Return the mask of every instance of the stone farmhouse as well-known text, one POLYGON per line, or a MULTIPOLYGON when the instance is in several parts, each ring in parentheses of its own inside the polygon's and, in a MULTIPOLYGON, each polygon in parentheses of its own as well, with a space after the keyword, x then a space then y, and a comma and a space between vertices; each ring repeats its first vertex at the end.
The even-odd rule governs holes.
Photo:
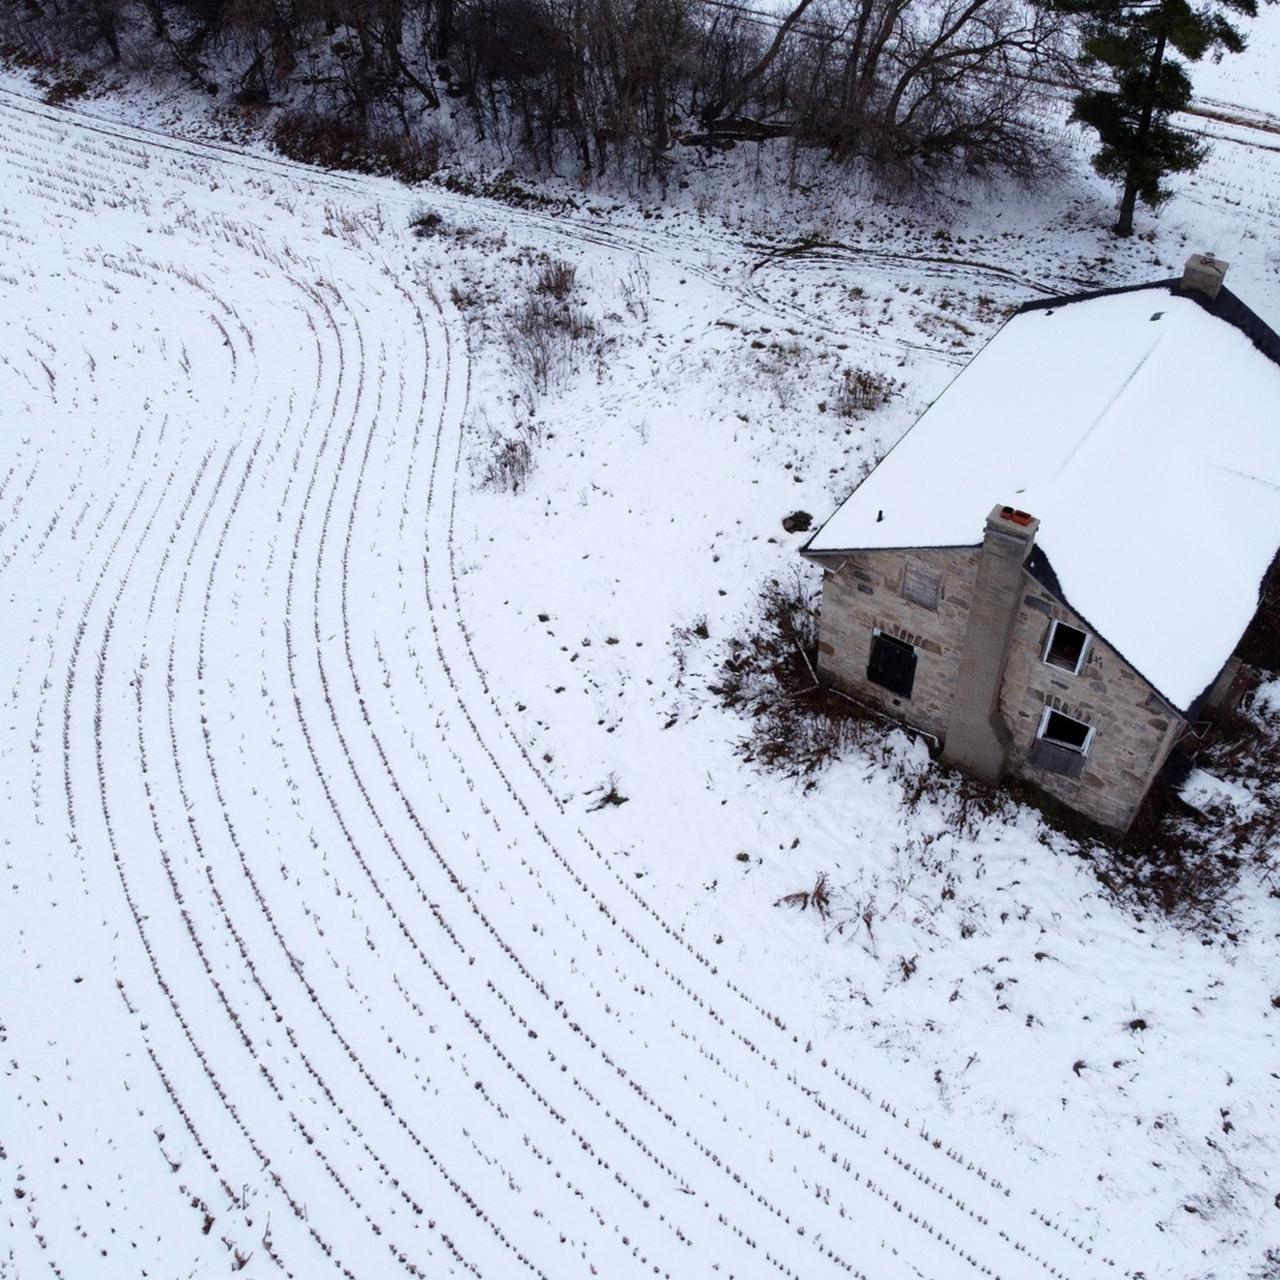
POLYGON ((944 760, 988 782, 1018 776, 1108 829, 1126 830, 1177 741, 1214 711, 1237 700, 1245 682, 1236 650, 1254 615, 1280 545, 1280 336, 1222 285, 1227 264, 1195 254, 1181 278, 1026 304, 1010 319, 802 549, 824 571, 818 670, 823 681, 936 738, 944 760))

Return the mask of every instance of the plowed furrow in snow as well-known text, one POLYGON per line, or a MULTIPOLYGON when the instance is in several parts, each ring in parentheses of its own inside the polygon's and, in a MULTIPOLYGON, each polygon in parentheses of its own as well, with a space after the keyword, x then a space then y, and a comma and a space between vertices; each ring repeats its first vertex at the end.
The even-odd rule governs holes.
MULTIPOLYGON (((407 279, 398 245, 335 237, 317 197, 393 204, 401 221, 414 198, 392 186, 50 111, 5 94, 0 162, 26 195, 6 200, 0 227, 0 272, 21 283, 31 320, 1 375, 32 427, 0 459, 0 574, 33 641, 13 640, 15 727, 3 741, 7 761, 38 747, 6 780, 10 802, 25 805, 20 834, 47 860, 14 874, 32 923, 4 955, 30 977, 30 993, 8 1018, 19 1120, 12 1150, 30 1190, 19 1258, 69 1274, 91 1269, 96 1250, 132 1249, 156 1274, 240 1270, 357 1276, 783 1276, 1080 1278, 1113 1269, 1017 1189, 1007 1187, 798 1039, 785 1020, 674 930, 556 798, 519 741, 472 647, 457 593, 453 526, 470 367, 461 321, 407 279), (58 242, 71 265, 42 301, 24 262, 58 242), (92 1157, 93 1177, 50 1177, 51 1109, 60 1143, 92 1157), (78 1044, 70 1010, 86 1008, 84 985, 103 1030, 78 1044), (101 1112, 76 1095, 96 1057, 103 1071, 101 1112), (60 732, 61 779, 38 760, 60 732), (39 935, 64 941, 46 958, 39 935)), ((441 205, 627 257, 668 251, 657 235, 477 204, 441 192, 441 205)), ((746 280, 747 258, 726 242, 713 252, 741 269, 725 303, 800 320, 746 280)))
MULTIPOLYGON (((591 893, 591 910, 577 913, 577 919, 585 920, 599 919, 602 914, 610 915, 620 902, 624 910, 631 905, 631 899, 639 900, 633 888, 624 881, 621 876, 615 876, 608 892, 610 900, 607 905, 603 897, 591 893), (619 897, 619 890, 625 890, 625 896, 619 897)), ((1049 1259, 1056 1255, 1060 1247, 1060 1243, 1051 1239, 1046 1243, 1042 1243, 1039 1250, 1016 1240, 1011 1243, 1010 1254, 1025 1254, 1036 1260, 1041 1258, 1040 1249, 1044 1252, 1044 1268, 1052 1274, 1056 1274, 1056 1267, 1049 1259)), ((902 1163, 891 1159, 889 1163, 897 1167, 887 1169, 882 1180, 895 1181, 900 1173, 904 1172, 919 1184, 911 1190, 918 1195, 920 1186, 928 1188, 935 1179, 924 1181, 914 1178, 912 1160, 901 1157, 902 1163)), ((901 1142, 901 1132, 897 1123, 891 1126, 878 1118, 889 1113, 883 1109, 866 1107, 871 1116, 874 1128, 877 1123, 884 1131, 884 1135, 896 1148, 901 1142)), ((564 828, 563 819, 557 814, 549 814, 545 820, 546 826, 535 828, 536 838, 528 841, 525 848, 536 850, 538 839, 551 850, 551 842, 545 834, 546 829, 564 828)), ((567 875, 577 883, 580 879, 579 872, 584 869, 590 869, 594 863, 600 860, 598 854, 578 863, 576 869, 571 868, 563 856, 554 851, 556 863, 542 865, 560 865, 567 875)), ((738 1031, 737 1038, 757 1061, 745 1063, 746 1070, 756 1070, 766 1062, 764 1056, 751 1039, 738 1031)), ((498 764, 482 741, 481 750, 469 763, 468 770, 471 777, 479 776, 484 767, 484 756, 488 755, 490 766, 498 769, 498 764)), ((715 1026, 724 1027, 725 1017, 711 1004, 690 991, 690 997, 695 1005, 706 1012, 715 1026)), ((757 1008, 756 1012, 763 1015, 762 1021, 767 1024, 769 1031, 761 1032, 753 1030, 752 1035, 768 1035, 782 1026, 781 1020, 771 1015, 767 1011, 757 1008)), ((517 810, 523 812, 534 798, 534 793, 527 790, 521 795, 517 795, 513 789, 511 795, 517 810)), ((427 540, 429 548, 433 546, 448 545, 448 530, 442 529, 434 540, 429 529, 427 540)), ((670 971, 665 964, 660 962, 657 966, 663 970, 664 976, 674 979, 678 987, 683 989, 686 985, 683 979, 670 971)), ((928 1157, 921 1152, 931 1152, 935 1149, 921 1142, 921 1151, 913 1154, 915 1160, 928 1165, 928 1157)), ((829 1087, 832 1081, 819 1081, 810 1089, 805 1091, 806 1098, 815 1099, 824 1083, 829 1087)), ((450 613, 438 606, 433 612, 433 618, 448 623, 450 613)), ((986 1188, 979 1187, 965 1193, 968 1197, 991 1198, 982 1194, 986 1188)), ((1028 1213, 1034 1225, 1030 1230, 1034 1236, 1045 1224, 1028 1213)), ((636 921, 638 929, 652 930, 653 920, 645 921, 641 918, 636 921)), ((721 991, 711 997, 718 1005, 723 997, 723 985, 713 984, 712 991, 718 985, 721 991)), ((452 675, 463 671, 459 662, 448 667, 452 675)), ((950 1195, 946 1202, 949 1206, 961 1199, 960 1195, 950 1195)), ((709 967, 704 957, 695 957, 704 971, 709 967)), ((691 974, 695 982, 699 983, 702 976, 695 967, 691 974)), ((481 697, 470 705, 483 708, 487 705, 481 697)), ((514 735, 503 734, 508 738, 507 749, 516 743, 514 735)), ((956 1172, 953 1168, 940 1174, 944 1178, 953 1177, 956 1172)), ((516 758, 527 765, 527 759, 518 748, 516 758)), ((949 1195, 944 1189, 935 1193, 939 1200, 949 1195)), ((870 1100, 850 1090, 851 1094, 865 1103, 870 1100)), ((1025 1266, 1026 1257, 1019 1257, 1016 1261, 1019 1266, 1025 1266)), ((500 768, 498 777, 503 785, 507 785, 500 768)), ((464 707, 464 719, 470 721, 471 717, 464 707)), ((490 789, 487 794, 492 799, 496 791, 490 789)), ((496 713, 496 709, 490 701, 488 708, 496 713)), ((633 942, 633 946, 642 951, 644 947, 633 942)), ((945 1188, 946 1182, 937 1183, 941 1188, 945 1188)), ((430 565, 427 573, 430 579, 430 565)), ((403 710, 400 719, 404 721, 403 710)), ((478 669, 474 669, 478 678, 478 669)), ((972 1221, 968 1229, 972 1230, 972 1221)))

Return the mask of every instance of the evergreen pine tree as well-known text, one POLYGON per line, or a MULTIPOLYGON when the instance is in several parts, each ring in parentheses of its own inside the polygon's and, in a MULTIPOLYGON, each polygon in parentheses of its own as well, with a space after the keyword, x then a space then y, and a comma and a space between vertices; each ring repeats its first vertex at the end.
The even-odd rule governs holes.
POLYGON ((1081 64, 1091 76, 1105 75, 1111 85, 1091 85, 1076 95, 1072 118, 1097 132, 1101 145, 1092 162, 1100 175, 1123 187, 1116 233, 1122 236, 1132 235, 1135 204, 1140 199, 1147 207, 1156 208, 1171 194, 1162 181, 1167 175, 1196 169, 1207 149, 1190 132, 1172 127, 1170 117, 1190 104, 1192 85, 1183 64, 1169 55, 1175 52, 1192 63, 1211 53, 1242 52, 1246 40, 1223 12, 1255 17, 1258 0, 1214 0, 1196 9, 1185 0, 1059 0, 1057 6, 1082 18, 1081 64))

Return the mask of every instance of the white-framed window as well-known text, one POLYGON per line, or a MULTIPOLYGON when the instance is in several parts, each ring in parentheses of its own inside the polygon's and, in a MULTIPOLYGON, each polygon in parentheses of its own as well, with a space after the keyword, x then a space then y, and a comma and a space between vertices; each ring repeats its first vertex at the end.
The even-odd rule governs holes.
POLYGON ((1084 631, 1059 620, 1055 620, 1050 625, 1042 657, 1042 662, 1077 675, 1086 661, 1091 645, 1091 637, 1084 631))
POLYGON ((942 574, 940 570, 917 558, 906 556, 901 589, 902 596, 910 602, 935 611, 938 606, 942 574))
POLYGON ((1036 734, 1039 740, 1061 749, 1074 752, 1082 756, 1087 755, 1093 740, 1095 731, 1092 726, 1064 714, 1046 705, 1036 734))

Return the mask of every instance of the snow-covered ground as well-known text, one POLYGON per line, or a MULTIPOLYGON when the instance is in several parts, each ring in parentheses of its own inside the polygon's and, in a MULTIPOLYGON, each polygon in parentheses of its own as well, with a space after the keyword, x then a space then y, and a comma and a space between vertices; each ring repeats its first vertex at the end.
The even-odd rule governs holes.
POLYGON ((1106 237, 1112 197, 1079 165, 1037 194, 973 189, 927 215, 834 189, 773 199, 734 155, 660 205, 595 197, 544 211, 310 170, 209 139, 204 123, 108 98, 54 111, 14 77, 0 96, 0 593, 10 688, 0 741, 5 886, 0 1276, 284 1274, 546 1276, 1170 1277, 1258 1275, 1278 1229, 1275 900, 1246 880, 1227 939, 1123 911, 1030 809, 961 821, 948 790, 911 802, 928 754, 898 730, 803 787, 744 765, 734 746, 744 727, 707 694, 727 637, 770 576, 795 571, 800 542, 780 521, 799 508, 821 518, 1026 296, 1173 275, 1192 248, 1231 259, 1230 286, 1268 319, 1280 319, 1280 151, 1242 125, 1134 242, 1106 237), (556 262, 571 263, 585 332, 558 375, 521 377, 518 309, 556 262), (845 369, 894 379, 896 397, 865 419, 835 412, 845 369), (516 494, 482 487, 497 437, 532 442, 532 472, 516 494), (826 872, 833 917, 773 905, 826 872))
POLYGON ((1207 59, 1190 69, 1197 98, 1206 105, 1243 108, 1247 113, 1270 117, 1272 125, 1280 126, 1280 24, 1273 9, 1264 4, 1259 6, 1259 16, 1254 21, 1242 21, 1237 24, 1247 40, 1247 47, 1241 55, 1224 57, 1219 60, 1207 59))

